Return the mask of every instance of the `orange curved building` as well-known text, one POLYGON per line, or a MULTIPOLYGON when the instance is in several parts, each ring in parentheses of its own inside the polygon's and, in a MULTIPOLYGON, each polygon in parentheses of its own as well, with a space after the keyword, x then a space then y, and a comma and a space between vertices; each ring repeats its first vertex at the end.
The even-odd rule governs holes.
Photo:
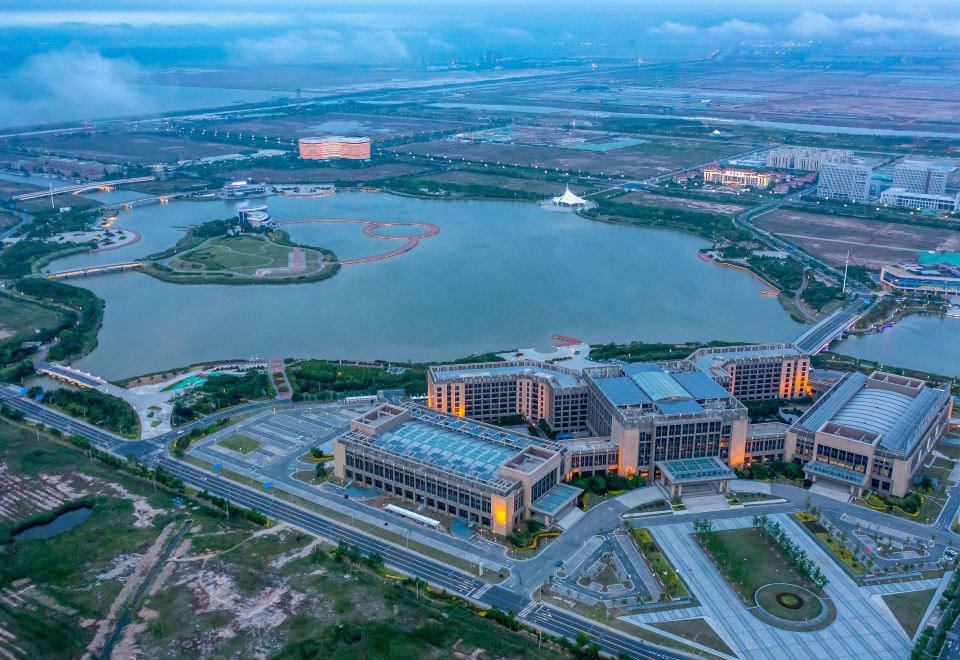
POLYGON ((315 159, 319 160, 334 159, 346 159, 363 160, 371 158, 371 142, 369 138, 363 137, 352 137, 331 136, 327 137, 316 137, 300 138, 299 143, 299 156, 303 159, 315 159))

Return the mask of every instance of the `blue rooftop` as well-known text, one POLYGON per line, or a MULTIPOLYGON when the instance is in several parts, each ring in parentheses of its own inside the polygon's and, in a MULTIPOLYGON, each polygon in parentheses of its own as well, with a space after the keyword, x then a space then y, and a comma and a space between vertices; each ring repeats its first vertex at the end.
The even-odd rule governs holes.
POLYGON ((659 410, 663 413, 669 415, 673 414, 692 413, 697 413, 705 410, 698 402, 691 400, 686 401, 663 401, 656 404, 659 410))
POLYGON ((594 382, 604 395, 616 406, 626 406, 639 405, 651 402, 650 398, 640 389, 634 381, 629 378, 623 377, 604 377, 602 378, 596 378, 594 382))
POLYGON ((671 414, 703 411, 702 406, 696 402, 711 399, 729 399, 731 394, 705 373, 698 370, 692 371, 669 371, 655 363, 634 363, 620 367, 625 375, 612 377, 595 377, 594 382, 604 395, 616 406, 632 406, 653 403, 664 413, 671 414))
POLYGON ((375 443, 378 447, 405 456, 415 458, 464 475, 490 481, 497 480, 500 466, 518 454, 521 448, 496 443, 450 429, 439 428, 419 421, 407 421, 379 436, 375 443))
POLYGON ((731 396, 729 392, 706 374, 700 371, 695 371, 691 372, 681 372, 673 374, 673 378, 679 383, 697 400, 724 398, 728 398, 731 396))

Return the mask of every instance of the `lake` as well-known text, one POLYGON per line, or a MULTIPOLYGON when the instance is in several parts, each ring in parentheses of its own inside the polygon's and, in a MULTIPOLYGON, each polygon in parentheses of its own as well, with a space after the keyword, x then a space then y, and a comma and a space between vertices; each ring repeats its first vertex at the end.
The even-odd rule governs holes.
POLYGON ((883 365, 905 367, 947 376, 960 377, 960 319, 933 315, 911 315, 881 333, 850 337, 834 344, 830 350, 859 358, 876 361, 883 365))
MULTIPOLYGON (((423 240, 414 250, 388 260, 346 266, 331 280, 301 285, 249 286, 181 285, 166 283, 132 271, 69 281, 89 288, 107 302, 98 348, 77 365, 111 380, 213 359, 278 356, 429 361, 447 360, 476 352, 548 345, 553 333, 576 337, 588 342, 669 341, 722 339, 764 342, 793 340, 804 329, 782 310, 775 298, 761 295, 764 286, 750 275, 705 263, 696 253, 707 241, 678 232, 600 223, 569 214, 544 212, 534 204, 487 201, 422 200, 385 194, 341 192, 327 198, 270 197, 270 213, 279 220, 326 218, 429 222, 440 226, 440 234, 423 240)), ((144 238, 137 244, 106 252, 68 257, 50 265, 51 270, 138 258, 173 245, 186 226, 235 214, 236 203, 180 201, 121 212, 116 227, 137 229, 144 238)), ((343 224, 286 225, 295 241, 332 248, 341 259, 372 255, 396 248, 400 243, 364 237, 361 225, 343 224)))

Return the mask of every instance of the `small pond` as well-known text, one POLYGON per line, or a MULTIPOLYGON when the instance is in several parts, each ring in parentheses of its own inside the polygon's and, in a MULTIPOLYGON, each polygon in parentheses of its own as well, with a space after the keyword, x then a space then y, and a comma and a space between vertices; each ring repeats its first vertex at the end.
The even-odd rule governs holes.
POLYGON ((82 506, 79 508, 67 511, 59 515, 50 522, 31 526, 19 532, 13 536, 14 541, 21 541, 53 538, 81 524, 87 520, 92 512, 92 506, 82 506))

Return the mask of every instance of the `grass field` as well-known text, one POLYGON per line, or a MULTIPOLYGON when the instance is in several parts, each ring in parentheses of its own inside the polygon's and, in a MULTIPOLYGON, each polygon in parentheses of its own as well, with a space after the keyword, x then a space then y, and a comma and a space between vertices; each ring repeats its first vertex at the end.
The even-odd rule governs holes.
POLYGON ((5 295, 0 295, 0 343, 29 341, 32 337, 35 329, 52 329, 69 320, 68 315, 64 312, 51 309, 20 299, 5 295))
POLYGON ((908 635, 912 637, 915 633, 928 606, 936 590, 931 588, 926 590, 916 591, 895 594, 883 595, 882 597, 908 635))
POLYGON ((218 442, 217 444, 231 450, 246 454, 251 452, 260 447, 260 442, 254 439, 241 435, 232 435, 218 442))
POLYGON ((699 618, 663 622, 650 624, 657 628, 714 649, 730 656, 736 656, 733 651, 704 619, 699 618))
POLYGON ((282 279, 312 276, 332 267, 324 258, 320 251, 309 248, 296 248, 276 243, 264 236, 244 234, 237 236, 227 236, 210 239, 199 246, 182 254, 169 264, 176 273, 204 276, 246 278, 257 280, 282 279))

